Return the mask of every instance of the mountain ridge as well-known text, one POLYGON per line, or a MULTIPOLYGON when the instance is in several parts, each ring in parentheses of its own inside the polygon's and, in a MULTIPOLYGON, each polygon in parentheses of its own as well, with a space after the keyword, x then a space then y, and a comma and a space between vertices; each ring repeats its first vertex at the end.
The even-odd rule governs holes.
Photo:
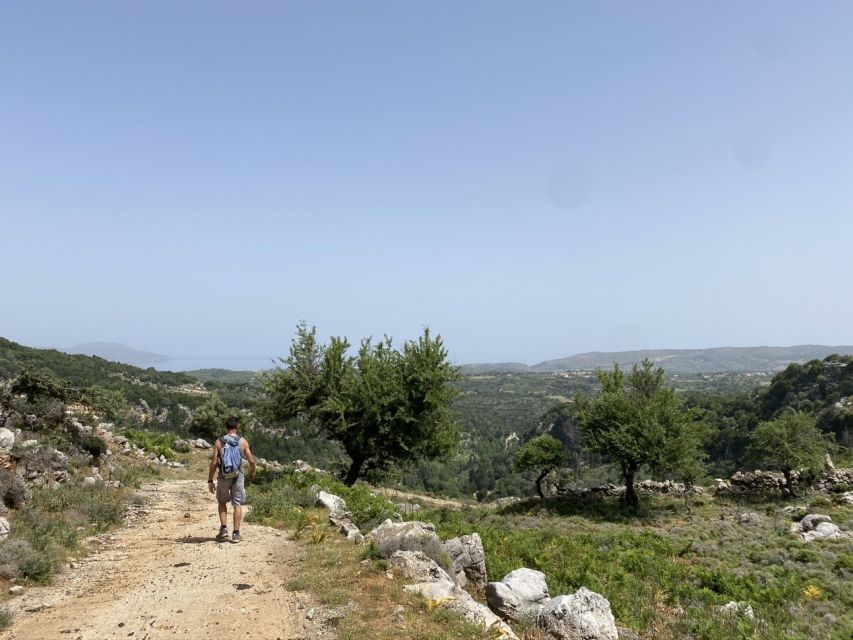
POLYGON ((169 356, 141 350, 120 343, 106 342, 90 342, 76 345, 68 349, 58 349, 72 355, 80 355, 97 356, 109 361, 138 366, 149 366, 156 363, 160 363, 170 360, 169 356))
POLYGON ((774 372, 783 370, 788 364, 805 362, 816 359, 822 359, 831 354, 853 355, 853 345, 832 346, 826 345, 794 345, 785 347, 762 346, 752 347, 718 347, 699 349, 653 349, 622 351, 594 351, 575 354, 562 358, 548 360, 532 365, 521 363, 477 363, 461 365, 462 373, 469 374, 505 372, 510 373, 555 373, 567 371, 588 371, 600 368, 610 368, 615 362, 622 367, 629 367, 647 358, 665 368, 668 373, 729 373, 774 372))

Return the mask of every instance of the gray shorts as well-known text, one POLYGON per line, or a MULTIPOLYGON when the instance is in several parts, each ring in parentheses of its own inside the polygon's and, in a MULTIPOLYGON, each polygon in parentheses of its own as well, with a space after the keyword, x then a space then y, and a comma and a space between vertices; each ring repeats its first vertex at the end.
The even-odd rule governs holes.
POLYGON ((216 496, 219 503, 224 504, 230 502, 235 507, 245 504, 246 499, 244 480, 244 476, 242 473, 233 478, 219 478, 216 488, 216 496))

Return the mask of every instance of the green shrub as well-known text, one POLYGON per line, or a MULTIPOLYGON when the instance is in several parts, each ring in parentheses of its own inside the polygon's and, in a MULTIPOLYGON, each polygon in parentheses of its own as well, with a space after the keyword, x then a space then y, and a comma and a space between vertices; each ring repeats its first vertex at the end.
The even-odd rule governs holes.
POLYGON ((11 624, 13 617, 11 613, 4 607, 0 607, 0 630, 7 629, 11 624))
POLYGON ((160 477, 160 468, 146 463, 145 465, 135 464, 125 464, 121 465, 112 472, 112 480, 118 480, 124 487, 138 488, 141 484, 143 480, 160 477))
POLYGON ((10 537, 0 545, 0 576, 9 579, 22 579, 42 584, 48 581, 54 569, 87 531, 102 531, 122 523, 126 498, 124 492, 102 487, 92 487, 70 484, 36 490, 27 508, 19 512, 16 516, 10 537))
POLYGON ((20 575, 20 567, 22 562, 36 554, 32 546, 28 541, 21 539, 10 538, 0 543, 0 577, 10 581, 17 579, 20 575))
POLYGON ((153 453, 159 457, 161 455, 167 459, 175 459, 175 454, 172 447, 177 437, 170 433, 155 433, 148 431, 137 429, 127 429, 122 433, 132 443, 149 453, 153 453))
POLYGON ((14 509, 19 509, 29 500, 31 496, 30 492, 23 479, 5 469, 0 469, 0 498, 6 507, 14 509))
POLYGON ((21 578, 36 583, 43 584, 49 581, 54 569, 56 559, 54 553, 48 553, 46 549, 40 553, 29 556, 23 559, 19 567, 19 574, 21 578))
POLYGON ((98 459, 107 452, 108 446, 105 440, 99 436, 90 434, 82 437, 79 445, 81 449, 93 456, 93 458, 98 459))

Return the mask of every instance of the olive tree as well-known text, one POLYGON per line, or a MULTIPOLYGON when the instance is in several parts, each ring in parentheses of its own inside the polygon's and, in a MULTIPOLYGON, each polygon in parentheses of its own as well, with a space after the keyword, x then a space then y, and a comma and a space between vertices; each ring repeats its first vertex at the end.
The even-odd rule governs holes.
POLYGON ((433 338, 427 329, 416 341, 407 341, 397 350, 388 336, 382 341, 362 340, 355 354, 350 353, 350 344, 346 338, 334 337, 325 345, 318 342, 315 328, 299 323, 287 358, 282 359, 284 367, 268 374, 264 384, 270 416, 278 420, 302 419, 328 438, 341 444, 351 460, 343 479, 349 486, 369 470, 385 470, 423 458, 435 458, 453 449, 458 441, 458 429, 449 407, 458 392, 453 384, 459 374, 448 360, 448 354, 440 337, 433 338))
POLYGON ((641 366, 633 366, 627 377, 617 364, 612 371, 598 371, 597 375, 601 386, 600 394, 592 398, 580 394, 575 400, 575 417, 581 429, 585 448, 593 452, 601 454, 618 466, 625 484, 624 502, 636 509, 640 504, 635 487, 636 474, 645 467, 654 475, 677 476, 683 472, 692 476, 701 457, 700 446, 704 429, 691 420, 690 413, 683 409, 674 389, 665 386, 663 369, 654 367, 652 361, 644 360, 641 366))
POLYGON ((535 481, 536 491, 541 501, 545 501, 545 497, 540 484, 547 474, 563 465, 566 460, 566 452, 562 443, 553 436, 546 434, 532 439, 521 447, 516 454, 515 463, 516 468, 521 471, 534 470, 539 472, 535 481))
POLYGON ((818 469, 823 463, 825 455, 835 446, 830 437, 818 428, 814 417, 802 411, 788 411, 769 421, 761 422, 752 433, 747 451, 747 457, 769 468, 781 471, 785 479, 785 490, 790 496, 795 496, 792 474, 794 470, 805 469, 818 469))
POLYGON ((240 420, 241 424, 245 425, 246 417, 240 409, 230 408, 219 396, 213 396, 194 410, 188 424, 188 430, 192 435, 214 442, 226 431, 225 422, 230 416, 237 416, 240 420))

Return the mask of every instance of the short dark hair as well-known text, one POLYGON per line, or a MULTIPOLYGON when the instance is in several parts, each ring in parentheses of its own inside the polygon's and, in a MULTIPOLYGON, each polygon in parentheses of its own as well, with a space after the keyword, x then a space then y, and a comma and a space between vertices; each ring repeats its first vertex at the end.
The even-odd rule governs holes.
POLYGON ((239 418, 236 416, 230 416, 225 422, 226 427, 229 429, 234 429, 238 427, 240 422, 239 418))

